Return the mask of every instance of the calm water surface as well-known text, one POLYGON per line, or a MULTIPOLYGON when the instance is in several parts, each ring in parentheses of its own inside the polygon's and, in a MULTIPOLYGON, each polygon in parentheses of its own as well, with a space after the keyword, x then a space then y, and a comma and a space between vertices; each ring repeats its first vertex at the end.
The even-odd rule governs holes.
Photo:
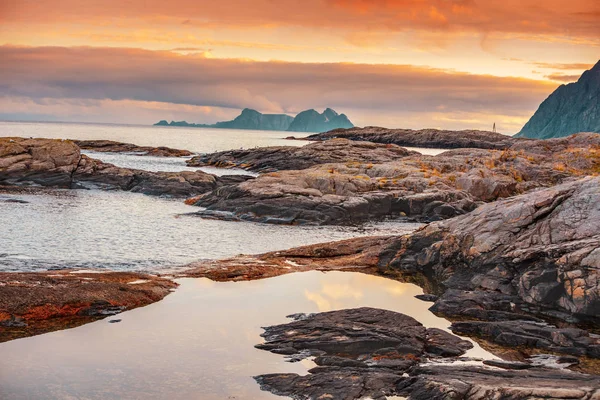
MULTIPOLYGON (((360 227, 308 227, 267 225, 210 220, 181 215, 199 210, 178 201, 119 191, 54 190, 50 195, 0 195, 0 270, 36 270, 59 267, 105 268, 123 270, 153 270, 173 267, 201 259, 212 259, 228 257, 242 253, 251 254, 366 235, 404 234, 413 230, 419 225, 396 222, 375 223, 360 227), (23 200, 26 204, 7 202, 1 200, 23 200)), ((283 140, 287 133, 280 132, 109 125, 47 123, 4 123, 0 124, 0 136, 13 136, 88 139, 107 139, 153 146, 163 145, 203 152, 232 148, 287 144, 302 145, 301 141, 283 140)), ((92 156, 119 166, 154 171, 179 171, 188 169, 183 158, 144 157, 128 154, 86 152, 92 156)), ((202 168, 207 172, 221 174, 249 173, 241 170, 202 168)))
MULTIPOLYGON (((365 306, 384 308, 408 314, 429 327, 447 328, 449 323, 428 311, 429 304, 412 297, 422 292, 418 287, 372 276, 349 272, 307 272, 287 275, 259 281, 219 283, 204 279, 183 279, 179 289, 156 304, 123 313, 118 316, 123 322, 112 324, 104 320, 76 328, 0 344, 0 399, 185 399, 219 400, 224 399, 274 399, 279 398, 259 389, 252 376, 265 373, 288 372, 303 374, 313 365, 310 361, 292 364, 285 362, 283 357, 252 347, 262 341, 260 327, 287 322, 285 316, 297 312, 316 312, 365 306)), ((486 352, 477 347, 468 355, 490 357, 486 352)))
POLYGON ((316 243, 367 235, 407 234, 420 225, 394 222, 375 223, 359 227, 312 227, 271 225, 252 223, 211 220, 182 214, 195 212, 199 208, 186 205, 180 201, 119 191, 77 190, 55 190, 49 195, 0 195, 0 271, 35 270, 59 267, 105 268, 120 270, 153 270, 172 267, 202 259, 215 259, 233 256, 241 253, 252 254, 316 243), (26 204, 1 201, 7 199, 24 200, 26 204))
MULTIPOLYGON (((0 122, 0 136, 17 136, 24 137, 70 139, 91 140, 103 139, 131 143, 143 146, 166 146, 201 153, 220 151, 233 149, 283 145, 300 146, 311 142, 298 140, 285 140, 284 138, 290 136, 291 132, 241 130, 198 128, 166 127, 134 125, 51 123, 0 122)), ((308 134, 294 133, 296 137, 307 136, 308 134)))
MULTIPOLYGON (((250 282, 218 283, 203 279, 182 279, 179 288, 164 300, 152 305, 120 314, 121 323, 111 324, 104 320, 76 328, 0 344, 0 399, 272 399, 277 397, 260 390, 251 377, 261 373, 292 372, 303 374, 312 366, 310 361, 293 364, 284 362, 283 357, 255 349, 254 345, 260 342, 261 326, 287 322, 284 316, 298 312, 314 312, 365 306, 384 308, 409 314, 427 326, 446 329, 449 323, 427 311, 430 304, 413 299, 421 291, 418 287, 381 278, 348 272, 307 272, 250 282)), ((416 229, 419 225, 396 222, 384 222, 358 227, 307 227, 267 225, 209 220, 183 215, 198 210, 179 201, 126 192, 87 190, 53 190, 45 194, 0 194, 0 270, 17 271, 65 267, 99 268, 154 271, 176 267, 192 261, 263 252, 366 235, 403 234, 416 229)), ((81 139, 106 139, 152 146, 163 145, 202 153, 244 147, 283 145, 302 145, 306 142, 282 140, 288 133, 274 132, 108 125, 0 122, 0 136, 14 136, 81 139)), ((187 169, 183 159, 93 153, 92 156, 120 166, 155 171, 178 171, 187 169)), ((236 170, 204 169, 212 173, 244 173, 236 170)), ((491 357, 477 346, 470 355, 491 357)))

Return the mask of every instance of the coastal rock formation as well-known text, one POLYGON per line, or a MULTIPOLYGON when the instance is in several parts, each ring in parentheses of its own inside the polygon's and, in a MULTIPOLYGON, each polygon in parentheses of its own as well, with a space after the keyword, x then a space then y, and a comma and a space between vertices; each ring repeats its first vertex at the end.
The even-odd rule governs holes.
POLYGON ((28 273, 0 273, 0 342, 14 339, 77 326, 127 310, 153 303, 165 297, 178 285, 171 281, 151 275, 135 273, 61 270, 55 271, 28 273))
POLYGON ((392 129, 371 126, 362 128, 337 129, 327 132, 309 136, 306 140, 326 140, 334 138, 342 138, 353 140, 387 144, 395 144, 399 146, 448 149, 468 148, 494 149, 499 150, 506 149, 519 141, 524 140, 493 132, 473 130, 454 131, 431 129, 414 130, 408 129, 392 129))
MULTIPOLYGON (((381 275, 418 284, 427 292, 438 296, 431 309, 435 313, 455 321, 451 328, 457 333, 472 336, 481 341, 505 348, 518 349, 517 360, 542 351, 596 360, 600 359, 600 336, 595 334, 600 322, 600 177, 588 177, 560 185, 483 205, 468 214, 443 221, 432 223, 412 234, 401 236, 362 238, 298 248, 255 256, 242 256, 227 260, 191 265, 190 276, 203 276, 219 280, 254 279, 305 270, 350 270, 381 275)), ((586 366, 585 370, 598 370, 598 362, 586 366)))
POLYGON ((133 153, 137 155, 160 157, 188 157, 193 155, 193 153, 187 150, 174 149, 172 148, 161 146, 157 147, 145 146, 140 146, 129 143, 125 143, 108 140, 72 140, 80 149, 98 152, 123 153, 133 153))
POLYGON ((195 156, 186 162, 190 167, 214 166, 224 168, 240 168, 257 172, 272 172, 282 170, 301 170, 319 164, 343 162, 380 163, 396 160, 406 156, 419 154, 395 145, 385 145, 366 142, 355 142, 344 139, 336 139, 311 144, 301 147, 289 146, 267 147, 243 150, 231 150, 195 156))
POLYGON ((347 128, 352 128, 354 126, 345 114, 339 114, 331 108, 327 108, 323 113, 318 113, 316 110, 312 109, 301 112, 295 117, 287 129, 287 131, 302 132, 326 132, 334 129, 347 128))
POLYGON ((584 72, 577 82, 561 85, 541 104, 536 112, 516 136, 521 137, 543 139, 567 136, 579 132, 600 132, 600 60, 592 69, 584 72))
POLYGON ((349 128, 354 126, 344 114, 339 114, 332 109, 328 108, 321 114, 312 109, 301 112, 294 118, 285 114, 263 114, 253 109, 245 108, 238 117, 230 121, 217 122, 216 124, 201 124, 189 123, 185 121, 170 121, 162 120, 155 124, 155 126, 172 126, 183 127, 206 128, 240 129, 255 130, 295 131, 299 132, 322 132, 333 129, 340 128, 349 128))
MULTIPOLYGON (((598 173, 600 169, 600 134, 582 134, 546 142, 531 141, 529 146, 519 143, 505 151, 474 149, 451 150, 436 156, 412 155, 379 164, 356 162, 321 164, 301 170, 286 170, 262 175, 255 179, 238 185, 221 187, 190 202, 206 208, 197 214, 205 217, 287 224, 352 224, 380 218, 404 216, 425 221, 437 220, 457 216, 475 209, 478 204, 511 196, 537 188, 557 184, 571 177, 598 173)), ((326 154, 328 146, 325 141, 322 146, 310 145, 295 151, 290 159, 292 165, 303 165, 302 157, 293 156, 319 151, 326 154)), ((243 158, 251 160, 256 153, 259 158, 270 151, 253 150, 238 159, 232 153, 214 156, 218 159, 234 158, 234 165, 243 158)), ((258 162, 261 168, 274 168, 284 163, 278 149, 273 157, 264 157, 264 163, 258 162)), ((380 155, 387 157, 392 149, 378 149, 380 155)), ((337 141, 331 147, 343 146, 343 142, 337 141)))
POLYGON ((160 195, 178 197, 190 197, 212 190, 221 185, 228 185, 241 182, 248 177, 219 177, 199 171, 165 172, 152 172, 118 167, 80 154, 80 148, 71 141, 43 139, 28 139, 16 138, 0 138, 0 185, 32 185, 62 188, 98 188, 110 190, 117 189, 153 195, 160 195))
POLYGON ((487 319, 485 314, 496 315, 509 314, 517 309, 570 322, 600 322, 600 178, 588 178, 485 205, 461 217, 431 224, 404 240, 395 256, 389 263, 389 267, 407 273, 421 273, 439 285, 438 293, 442 295, 433 308, 449 316, 469 315, 471 307, 464 307, 465 302, 471 304, 478 319, 487 319), (459 310, 450 303, 461 297, 463 305, 459 310), (452 292, 448 289, 455 289, 463 293, 452 292), (486 301, 487 294, 494 297, 486 301))
POLYGON ((290 323, 266 328, 263 334, 266 342, 255 347, 284 355, 292 362, 313 356, 317 366, 304 376, 293 374, 271 374, 254 377, 262 389, 277 394, 299 399, 338 399, 383 398, 396 395, 407 396, 411 399, 529 399, 538 397, 560 399, 588 399, 600 394, 600 377, 547 368, 534 368, 522 371, 492 369, 482 366, 453 366, 440 363, 445 358, 456 358, 472 347, 471 343, 439 329, 427 329, 414 319, 403 314, 372 308, 361 308, 308 315, 300 314, 289 316, 296 320, 290 323))
POLYGON ((154 172, 124 168, 119 167, 82 155, 77 168, 72 177, 71 188, 96 188, 110 190, 116 189, 158 196, 183 197, 194 196, 215 189, 218 185, 218 180, 216 176, 199 171, 161 172, 154 172))
POLYGON ((74 143, 67 141, 44 139, 28 139, 16 138, 0 138, 0 182, 28 180, 33 183, 48 186, 69 187, 71 182, 71 177, 77 167, 80 157, 80 150, 74 143))

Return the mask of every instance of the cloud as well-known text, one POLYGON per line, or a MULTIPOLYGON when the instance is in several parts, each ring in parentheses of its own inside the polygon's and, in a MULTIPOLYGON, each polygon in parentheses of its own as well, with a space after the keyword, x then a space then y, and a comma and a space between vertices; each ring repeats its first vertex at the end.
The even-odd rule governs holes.
POLYGON ((573 70, 582 71, 591 69, 593 66, 593 64, 581 63, 552 63, 534 62, 533 65, 539 68, 559 70, 573 70))
POLYGON ((170 52, 114 48, 74 48, 46 47, 36 48, 0 46, 0 93, 12 97, 130 100, 240 109, 246 107, 252 107, 264 112, 297 112, 307 108, 337 107, 341 109, 368 110, 391 112, 428 112, 443 106, 447 113, 466 112, 491 112, 510 115, 532 109, 553 90, 555 85, 545 81, 477 75, 408 65, 378 65, 343 63, 325 63, 261 62, 232 59, 211 59, 195 54, 186 55, 170 52))
POLYGON ((551 80, 569 83, 569 82, 573 82, 577 81, 580 77, 580 75, 575 75, 555 74, 551 74, 549 75, 545 75, 545 77, 551 80))
POLYGON ((600 4, 592 0, 548 0, 541 2, 534 0, 319 0, 304 0, 301 6, 294 0, 254 0, 250 6, 246 0, 224 0, 217 2, 189 0, 131 0, 126 2, 118 0, 63 0, 59 2, 46 0, 3 0, 0 11, 0 22, 39 23, 101 23, 110 24, 123 19, 152 21, 163 24, 168 20, 181 26, 226 27, 301 27, 351 30, 355 32, 374 31, 405 31, 410 29, 444 31, 494 32, 560 35, 598 39, 600 35, 598 20, 600 13, 600 4))

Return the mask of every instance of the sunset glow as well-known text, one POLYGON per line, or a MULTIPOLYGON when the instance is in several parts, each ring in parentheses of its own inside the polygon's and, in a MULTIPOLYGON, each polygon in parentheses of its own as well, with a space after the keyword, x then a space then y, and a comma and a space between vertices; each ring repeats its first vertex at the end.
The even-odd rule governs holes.
POLYGON ((304 109, 331 107, 348 115, 355 124, 411 128, 490 129, 494 121, 504 133, 516 133, 540 104, 558 85, 572 81, 598 61, 600 53, 600 3, 594 0, 548 0, 544 2, 525 0, 311 0, 205 1, 175 0, 83 1, 3 0, 0 9, 0 118, 14 120, 48 120, 150 124, 162 119, 210 123, 235 116, 246 106, 259 111, 294 114, 304 109))

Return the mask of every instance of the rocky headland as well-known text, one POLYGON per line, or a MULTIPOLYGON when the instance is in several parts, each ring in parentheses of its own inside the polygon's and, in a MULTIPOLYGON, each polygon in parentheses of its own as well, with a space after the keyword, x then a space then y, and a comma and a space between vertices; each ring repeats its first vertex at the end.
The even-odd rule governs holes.
POLYGON ((494 132, 474 130, 453 131, 449 130, 427 129, 416 130, 408 129, 393 129, 371 126, 362 128, 356 127, 345 129, 337 129, 326 132, 308 136, 305 140, 315 140, 319 141, 337 138, 343 138, 351 140, 388 144, 395 144, 399 146, 447 149, 468 148, 494 149, 499 150, 506 149, 524 139, 516 138, 494 132))
POLYGON ((521 137, 543 139, 567 136, 579 132, 600 132, 600 61, 589 70, 584 72, 579 79, 575 82, 559 86, 539 107, 535 113, 515 137, 521 137))
POLYGON ((210 191, 221 185, 236 183, 248 178, 241 176, 229 176, 219 177, 199 171, 165 172, 153 172, 119 167, 82 155, 79 147, 73 141, 48 139, 28 139, 15 137, 13 138, 0 138, 0 185, 9 186, 35 186, 74 189, 81 188, 96 188, 108 190, 122 190, 154 195, 177 197, 189 197, 210 191))
POLYGON ((323 161, 347 158, 352 161, 312 165, 303 169, 285 170, 262 174, 258 178, 234 185, 224 186, 193 199, 188 202, 205 208, 197 213, 202 217, 284 224, 352 224, 390 217, 406 217, 427 222, 461 215, 471 211, 481 204, 527 192, 537 188, 555 185, 571 178, 597 174, 600 170, 600 134, 581 134, 549 141, 518 141, 506 150, 458 149, 431 156, 412 153, 392 145, 385 146, 363 143, 362 147, 339 140, 309 145, 298 149, 272 148, 220 153, 200 157, 206 164, 235 166, 264 170, 278 169, 286 160, 289 165, 300 168, 319 161, 318 153, 323 161))

